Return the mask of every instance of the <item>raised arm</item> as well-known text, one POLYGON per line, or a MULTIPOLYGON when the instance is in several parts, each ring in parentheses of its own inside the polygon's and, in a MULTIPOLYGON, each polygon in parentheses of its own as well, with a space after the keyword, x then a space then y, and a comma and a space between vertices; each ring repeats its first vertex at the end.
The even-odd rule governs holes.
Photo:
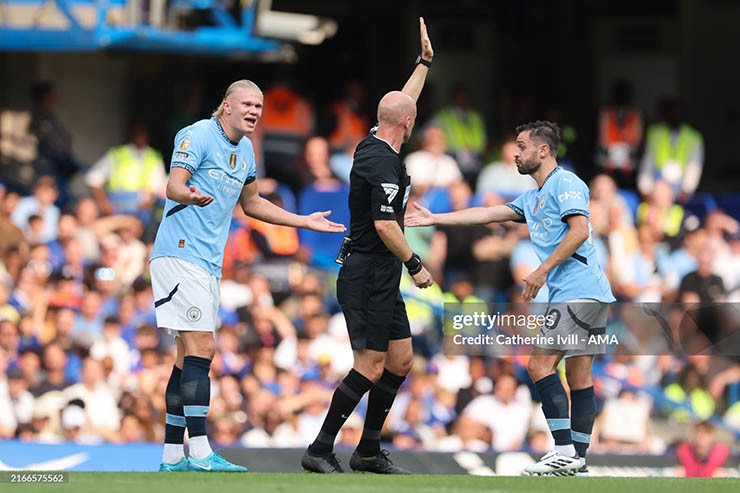
POLYGON ((506 205, 497 205, 489 207, 474 207, 443 214, 435 214, 417 203, 413 203, 416 212, 406 216, 404 224, 408 227, 427 226, 431 225, 446 226, 481 225, 494 222, 517 221, 521 221, 525 218, 506 205))
POLYGON ((434 53, 427 31, 424 19, 419 17, 420 29, 421 48, 420 57, 424 62, 417 63, 415 69, 401 91, 410 96, 416 103, 423 88, 428 71, 431 64, 434 53), (425 61, 429 65, 424 65, 425 61))

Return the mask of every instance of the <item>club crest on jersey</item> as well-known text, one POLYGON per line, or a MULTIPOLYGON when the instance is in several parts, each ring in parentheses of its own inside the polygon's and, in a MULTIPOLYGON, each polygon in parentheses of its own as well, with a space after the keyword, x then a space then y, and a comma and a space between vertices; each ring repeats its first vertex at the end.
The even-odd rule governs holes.
POLYGON ((388 203, 392 203, 398 192, 399 188, 397 184, 387 183, 382 183, 381 185, 387 197, 388 203))
POLYGON ((202 313, 200 309, 196 307, 192 306, 187 309, 187 316, 188 320, 192 322, 196 322, 200 320, 202 315, 202 313))
POLYGON ((187 151, 190 147, 190 137, 185 137, 185 138, 180 144, 179 149, 182 151, 187 151))
POLYGON ((229 165, 232 170, 236 169, 237 163, 237 154, 231 153, 229 159, 229 165))
POLYGON ((545 202, 545 198, 544 196, 536 202, 533 210, 533 214, 536 214, 538 210, 544 208, 545 202))
POLYGON ((247 163, 245 159, 243 158, 242 157, 241 164, 241 170, 246 170, 247 168, 247 163))

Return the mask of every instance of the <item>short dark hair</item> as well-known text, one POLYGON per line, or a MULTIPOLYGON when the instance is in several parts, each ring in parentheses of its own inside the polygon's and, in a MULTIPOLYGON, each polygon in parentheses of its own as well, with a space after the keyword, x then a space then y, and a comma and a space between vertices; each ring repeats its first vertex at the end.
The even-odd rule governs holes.
POLYGON ((548 145, 550 149, 550 154, 552 157, 556 157, 560 140, 560 130, 558 124, 548 121, 536 121, 517 126, 516 129, 517 135, 528 130, 532 139, 548 145))

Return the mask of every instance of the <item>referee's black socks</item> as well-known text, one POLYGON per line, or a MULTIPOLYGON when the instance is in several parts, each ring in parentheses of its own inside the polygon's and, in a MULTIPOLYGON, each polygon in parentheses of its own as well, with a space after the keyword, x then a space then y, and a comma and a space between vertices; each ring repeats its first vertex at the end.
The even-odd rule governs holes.
POLYGON ((352 412, 363 395, 373 386, 373 382, 352 368, 335 391, 327 415, 320 431, 316 439, 308 448, 309 453, 316 455, 325 455, 332 452, 335 439, 339 431, 352 412))
POLYGON ((358 454, 365 457, 370 457, 376 455, 380 452, 380 440, 381 430, 399 389, 406 377, 396 375, 390 372, 386 369, 379 380, 371 390, 369 395, 368 406, 362 437, 357 447, 358 454))

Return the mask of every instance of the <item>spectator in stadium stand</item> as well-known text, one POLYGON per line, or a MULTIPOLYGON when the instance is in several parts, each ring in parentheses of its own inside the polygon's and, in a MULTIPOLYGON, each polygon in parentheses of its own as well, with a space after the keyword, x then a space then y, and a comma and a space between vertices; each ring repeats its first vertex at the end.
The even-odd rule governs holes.
POLYGON ((4 185, 0 183, 0 259, 3 259, 9 250, 13 249, 17 249, 25 246, 23 230, 12 221, 10 216, 11 210, 7 208, 11 201, 7 200, 6 190, 4 185))
POLYGON ((536 187, 536 182, 529 176, 520 174, 517 169, 514 156, 516 152, 516 142, 514 137, 507 137, 501 147, 501 156, 499 161, 490 163, 484 167, 478 178, 476 190, 477 196, 481 197, 486 205, 496 205, 515 198, 528 190, 536 187))
POLYGON ((629 389, 622 389, 616 397, 611 397, 606 400, 594 426, 594 449, 601 453, 630 454, 660 453, 662 446, 657 439, 652 437, 650 416, 651 406, 650 399, 629 389))
POLYGON ((498 377, 494 386, 493 394, 482 395, 477 397, 467 405, 458 419, 460 426, 466 426, 471 421, 485 425, 489 433, 485 436, 477 436, 478 439, 489 441, 495 451, 509 451, 518 450, 524 446, 529 425, 532 406, 531 397, 526 386, 519 386, 513 375, 505 374, 498 377))
POLYGON ((664 394, 666 399, 673 404, 665 407, 666 414, 675 422, 689 422, 693 415, 703 420, 711 418, 715 410, 716 404, 711 395, 707 390, 706 379, 693 364, 687 364, 680 372, 676 381, 665 387, 664 394))
POLYGON ((103 378, 103 371, 101 362, 91 357, 83 359, 83 367, 80 382, 63 390, 68 400, 79 399, 84 402, 85 414, 90 427, 90 432, 104 439, 110 439, 116 432, 120 425, 120 413, 114 393, 107 382, 103 378))
POLYGON ((731 291, 740 286, 740 261, 738 261, 738 249, 740 238, 740 222, 718 209, 708 213, 705 219, 705 225, 708 236, 708 248, 715 252, 714 272, 722 277, 726 290, 731 291))
POLYGON ((288 184, 296 193, 300 185, 297 165, 304 144, 312 132, 314 125, 312 104, 295 90, 287 80, 280 80, 264 91, 264 107, 259 126, 255 132, 263 158, 258 161, 263 162, 265 167, 265 176, 274 178, 280 182, 288 184))
POLYGON ((599 140, 597 159, 599 167, 606 175, 610 176, 624 188, 631 188, 634 183, 634 176, 638 156, 642 143, 644 122, 641 112, 635 105, 633 99, 633 87, 629 82, 623 79, 614 81, 608 103, 600 109, 598 126, 599 140))
POLYGON ((660 121, 648 127, 645 142, 645 148, 637 179, 638 189, 643 196, 648 196, 656 181, 661 180, 668 183, 679 203, 684 203, 691 198, 700 182, 704 163, 704 143, 702 134, 681 118, 679 103, 676 98, 664 98, 659 102, 658 109, 660 121))
POLYGON ((447 145, 444 132, 438 126, 431 126, 424 129, 421 149, 407 155, 405 159, 408 174, 411 178, 411 184, 415 192, 422 195, 430 188, 446 188, 462 180, 462 175, 454 158, 446 153, 447 145))
POLYGON ((364 109, 366 98, 366 89, 362 82, 354 79, 345 85, 343 98, 330 104, 327 126, 329 130, 329 141, 333 152, 351 152, 359 142, 365 138, 369 125, 369 121, 364 109))
POLYGON ((409 247, 403 235, 402 224, 411 183, 398 154, 413 130, 416 114, 416 102, 422 90, 433 56, 433 52, 424 21, 419 18, 421 51, 415 68, 402 90, 387 93, 378 104, 378 127, 357 146, 350 184, 351 253, 345 259, 337 281, 338 300, 342 306, 355 356, 353 367, 334 392, 329 410, 318 434, 304 454, 301 463, 304 469, 321 473, 339 473, 344 472, 333 451, 334 442, 340 429, 363 395, 369 391, 368 406, 362 438, 350 461, 352 470, 389 474, 410 474, 406 470, 394 465, 380 446, 380 433, 397 392, 412 364, 411 333, 403 299, 398 288, 404 262, 417 287, 427 287, 434 283, 418 257, 409 247))
POLYGON ((257 85, 247 80, 239 80, 230 85, 211 119, 198 121, 178 132, 175 140, 163 217, 152 248, 150 267, 158 326, 176 337, 176 358, 166 390, 167 409, 165 441, 160 471, 219 471, 246 472, 246 468, 227 461, 211 449, 206 432, 206 421, 210 400, 210 383, 209 372, 215 351, 214 335, 218 321, 219 278, 233 209, 238 203, 247 215, 268 222, 326 232, 343 232, 345 227, 327 220, 328 211, 301 216, 285 211, 258 195, 255 156, 247 135, 253 133, 262 114, 263 94, 257 85), (183 444, 185 427, 189 435, 189 457, 185 459, 183 444))
MULTIPOLYGON (((572 334, 587 340, 586 335, 605 330, 609 303, 615 301, 608 281, 599 264, 591 233, 588 187, 577 175, 559 167, 556 159, 559 140, 559 128, 550 121, 536 121, 517 127, 517 150, 516 159, 520 172, 532 175, 540 188, 529 191, 508 204, 488 207, 475 207, 444 214, 435 214, 418 204, 414 204, 417 212, 406 217, 406 226, 487 224, 493 222, 526 221, 533 244, 541 263, 537 269, 524 279, 523 301, 530 302, 546 282, 550 290, 550 316, 559 317, 551 326, 543 325, 541 333, 550 336, 572 334)), ((606 347, 602 344, 549 344, 547 338, 537 343, 528 363, 528 372, 538 391, 543 409, 555 441, 555 450, 523 470, 532 475, 557 473, 572 474, 587 474, 586 455, 595 413, 595 399, 591 367, 595 354, 604 354, 606 347), (571 392, 571 409, 556 368, 565 355, 566 376, 571 392)))
POLYGON ((658 242, 665 241, 674 249, 681 243, 685 210, 681 205, 674 202, 675 196, 669 184, 664 181, 657 181, 644 202, 639 205, 637 211, 637 227, 644 226, 649 228, 658 242))
POLYGON ((15 225, 25 231, 30 227, 29 220, 34 214, 40 216, 43 220, 43 229, 37 241, 46 243, 57 238, 57 227, 60 214, 60 210, 55 204, 59 194, 55 179, 49 175, 43 175, 39 177, 34 186, 32 195, 22 197, 18 202, 11 214, 11 218, 15 225))
POLYGON ((730 453, 729 447, 725 444, 716 441, 716 427, 708 421, 700 421, 693 425, 690 439, 679 444, 676 450, 677 456, 685 477, 716 477, 720 475, 719 469, 726 463, 730 453))
POLYGON ((51 174, 59 186, 62 193, 61 202, 65 203, 67 199, 68 181, 84 166, 73 156, 73 140, 69 131, 59 118, 56 112, 57 95, 51 83, 47 82, 38 82, 31 87, 31 97, 33 106, 30 130, 36 137, 38 141, 38 151, 40 162, 38 167, 40 174, 51 174))
POLYGON ((77 234, 78 239, 82 242, 84 256, 86 263, 92 263, 97 261, 100 254, 100 250, 97 236, 95 232, 95 224, 99 216, 99 209, 94 199, 89 197, 83 197, 77 203, 74 210, 78 225, 77 234))
POLYGON ((487 138, 485 121, 481 114, 471 106, 469 89, 462 83, 457 82, 452 89, 449 105, 444 107, 434 115, 432 123, 443 130, 447 144, 447 150, 455 159, 465 179, 474 190, 477 179, 483 164, 483 157, 486 150, 487 138))
POLYGON ((130 125, 128 143, 110 149, 85 173, 85 181, 104 215, 123 214, 135 215, 145 222, 149 221, 155 201, 163 196, 166 179, 165 168, 161 154, 150 146, 150 137, 147 124, 137 120, 130 125))

